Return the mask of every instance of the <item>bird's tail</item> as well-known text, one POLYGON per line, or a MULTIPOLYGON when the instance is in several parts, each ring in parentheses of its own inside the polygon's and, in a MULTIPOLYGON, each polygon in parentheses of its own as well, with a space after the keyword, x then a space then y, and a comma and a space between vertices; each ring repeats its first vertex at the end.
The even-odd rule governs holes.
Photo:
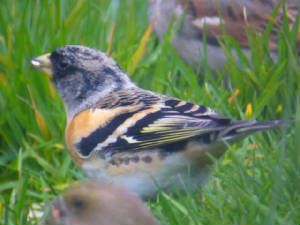
POLYGON ((253 133, 257 132, 274 128, 279 126, 282 125, 283 121, 281 120, 266 121, 262 122, 257 121, 253 120, 244 120, 240 121, 232 121, 230 125, 224 129, 219 132, 217 139, 219 140, 228 141, 243 137, 253 133))
POLYGON ((213 145, 207 145, 206 152, 210 154, 207 155, 201 155, 201 162, 213 162, 209 156, 211 155, 217 158, 221 157, 227 149, 225 142, 232 143, 244 137, 253 133, 278 127, 285 123, 286 121, 279 120, 267 121, 261 122, 253 120, 241 120, 237 121, 232 121, 222 129, 215 131, 213 135, 210 136, 210 142, 207 142, 213 145))

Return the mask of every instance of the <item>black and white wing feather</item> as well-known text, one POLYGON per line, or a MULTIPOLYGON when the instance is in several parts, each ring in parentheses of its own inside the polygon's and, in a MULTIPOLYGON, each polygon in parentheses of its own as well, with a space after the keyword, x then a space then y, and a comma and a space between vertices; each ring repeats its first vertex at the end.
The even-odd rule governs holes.
POLYGON ((178 99, 160 95, 144 90, 136 89, 132 91, 121 91, 103 100, 96 106, 102 109, 120 109, 121 112, 116 115, 102 127, 91 133, 89 137, 83 139, 76 145, 82 155, 87 156, 92 152, 102 153, 105 155, 112 155, 116 153, 156 149, 172 149, 176 152, 176 145, 193 139, 203 144, 209 144, 222 139, 229 139, 257 131, 270 128, 280 123, 276 121, 267 122, 245 121, 234 121, 221 115, 206 107, 183 101, 178 99))

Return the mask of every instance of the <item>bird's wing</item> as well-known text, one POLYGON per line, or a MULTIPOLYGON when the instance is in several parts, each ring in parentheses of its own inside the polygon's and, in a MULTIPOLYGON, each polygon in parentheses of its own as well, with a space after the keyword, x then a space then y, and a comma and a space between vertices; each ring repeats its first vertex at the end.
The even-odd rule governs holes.
POLYGON ((90 119, 82 119, 83 123, 89 123, 88 120, 94 118, 92 121, 96 128, 82 138, 73 138, 74 142, 74 146, 82 157, 88 157, 93 152, 100 152, 104 154, 112 154, 125 151, 134 151, 146 149, 151 149, 170 144, 177 143, 191 138, 201 136, 204 142, 208 142, 210 138, 211 133, 225 128, 229 124, 231 120, 220 115, 208 108, 190 103, 177 99, 157 95, 151 92, 121 92, 115 93, 109 98, 103 99, 96 109, 93 109, 88 112, 89 116, 81 117, 90 119), (98 122, 106 117, 105 122, 98 122))
POLYGON ((136 150, 153 148, 179 142, 188 139, 202 135, 203 139, 209 139, 207 135, 215 131, 222 129, 230 123, 230 119, 220 116, 208 108, 183 101, 175 99, 170 99, 160 106, 152 113, 150 113, 136 122, 135 125, 128 129, 126 133, 120 136, 118 142, 114 145, 118 149, 122 148, 123 150, 132 149, 136 150))
POLYGON ((81 158, 87 158, 94 154, 99 154, 102 156, 110 156, 116 153, 156 149, 160 149, 168 151, 174 151, 181 150, 188 140, 195 140, 203 144, 210 144, 217 141, 224 140, 228 140, 254 132, 276 126, 281 122, 275 121, 264 122, 248 121, 233 121, 215 112, 209 108, 191 103, 185 101, 156 94, 152 92, 135 88, 132 90, 125 90, 114 93, 103 99, 92 108, 81 112, 68 126, 66 134, 68 148, 73 149, 78 153, 81 158))
MULTIPOLYGON (((208 40, 219 35, 227 34, 235 38, 239 42, 242 47, 248 47, 247 32, 250 26, 256 32, 262 34, 271 19, 274 23, 273 31, 270 34, 270 48, 274 51, 277 47, 276 39, 279 28, 283 23, 283 12, 281 7, 277 16, 272 19, 272 13, 274 9, 281 1, 277 0, 258 1, 250 0, 234 0, 230 1, 212 0, 191 0, 189 14, 191 15, 193 24, 201 35, 205 30, 208 40)), ((297 13, 300 8, 292 0, 286 0, 286 6, 288 19, 291 25, 295 22, 297 13)))

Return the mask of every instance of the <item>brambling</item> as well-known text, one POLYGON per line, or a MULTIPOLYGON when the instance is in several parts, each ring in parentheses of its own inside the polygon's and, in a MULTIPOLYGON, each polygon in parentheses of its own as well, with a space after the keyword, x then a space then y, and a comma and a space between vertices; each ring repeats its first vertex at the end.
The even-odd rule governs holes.
POLYGON ((45 214, 45 218, 42 224, 47 225, 157 225, 159 224, 145 204, 133 194, 118 186, 97 181, 90 181, 70 188, 61 196, 57 197, 52 203, 49 212, 45 214))
MULTIPOLYGON (((278 46, 277 41, 277 36, 284 19, 282 7, 275 19, 272 19, 272 13, 275 7, 283 1, 280 0, 148 0, 148 12, 150 21, 156 18, 154 29, 160 40, 163 40, 164 35, 167 31, 172 20, 176 23, 180 23, 172 38, 172 43, 177 52, 184 61, 190 64, 197 65, 204 61, 204 55, 206 55, 208 65, 213 69, 222 69, 223 65, 228 59, 220 46, 217 37, 225 34, 231 36, 239 43, 244 53, 249 57, 250 53, 248 42, 247 33, 249 27, 253 28, 257 33, 262 34, 270 20, 275 23, 270 34, 269 43, 269 47, 271 51, 271 55, 275 60, 278 46), (203 34, 206 34, 207 49, 204 54, 203 34)), ((285 0, 285 6, 287 13, 287 17, 291 26, 294 23, 299 12, 300 2, 293 0, 285 0)), ((297 39, 300 40, 300 34, 297 39)))
POLYGON ((124 186, 143 198, 153 197, 157 191, 154 180, 166 191, 173 186, 173 182, 179 186, 186 181, 189 189, 194 189, 204 182, 209 174, 208 167, 212 162, 208 154, 218 158, 225 152, 227 146, 224 141, 231 142, 254 132, 269 129, 280 124, 279 120, 262 122, 229 119, 206 107, 156 93, 137 87, 115 61, 104 53, 92 48, 81 46, 70 45, 59 48, 51 53, 32 59, 31 64, 37 69, 49 75, 61 96, 65 105, 67 113, 66 141, 67 147, 76 164, 85 171, 89 177, 105 179, 111 182, 115 182, 124 186), (186 176, 189 170, 191 176, 186 176))

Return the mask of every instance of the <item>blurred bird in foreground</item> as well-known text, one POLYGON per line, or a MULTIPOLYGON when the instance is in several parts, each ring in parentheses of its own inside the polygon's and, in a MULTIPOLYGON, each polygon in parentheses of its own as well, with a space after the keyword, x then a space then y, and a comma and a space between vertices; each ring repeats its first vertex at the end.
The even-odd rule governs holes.
MULTIPOLYGON (((244 53, 249 57, 250 53, 247 33, 250 28, 259 34, 263 34, 269 22, 272 21, 274 25, 270 33, 269 46, 272 58, 276 58, 278 45, 277 38, 284 21, 284 14, 281 6, 275 19, 272 15, 273 10, 283 1, 280 0, 148 0, 148 5, 149 21, 156 19, 154 29, 160 40, 163 40, 172 20, 176 23, 181 23, 178 29, 173 36, 172 43, 177 52, 186 63, 196 65, 203 65, 204 59, 204 46, 203 41, 204 33, 206 34, 207 50, 205 54, 207 54, 207 62, 211 69, 222 69, 223 65, 228 59, 222 49, 219 45, 218 38, 225 34, 234 38, 240 45, 244 53)), ((300 0, 285 0, 285 8, 287 12, 287 18, 291 28, 294 23, 299 12, 300 4, 300 0)), ((300 32, 298 35, 298 41, 300 41, 300 32)))
POLYGON ((32 59, 31 64, 36 68, 50 76, 65 104, 67 115, 66 142, 68 149, 76 164, 86 172, 89 177, 101 179, 117 183, 128 188, 138 195, 144 198, 155 196, 157 189, 153 181, 157 182, 162 189, 168 190, 174 187, 173 183, 177 184, 179 189, 184 188, 183 183, 190 189, 194 189, 205 182, 209 174, 208 168, 212 161, 209 155, 220 158, 227 148, 225 142, 231 142, 255 132, 272 128, 278 125, 282 122, 277 120, 264 122, 241 120, 232 120, 221 115, 209 108, 182 100, 142 89, 135 85, 115 61, 104 53, 89 47, 71 45, 59 48, 51 53, 32 59))
POLYGON ((57 197, 57 199, 52 202, 50 211, 46 217, 43 225, 158 225, 158 223, 147 207, 143 202, 134 195, 121 187, 97 181, 89 181, 70 188, 61 196, 57 197))

